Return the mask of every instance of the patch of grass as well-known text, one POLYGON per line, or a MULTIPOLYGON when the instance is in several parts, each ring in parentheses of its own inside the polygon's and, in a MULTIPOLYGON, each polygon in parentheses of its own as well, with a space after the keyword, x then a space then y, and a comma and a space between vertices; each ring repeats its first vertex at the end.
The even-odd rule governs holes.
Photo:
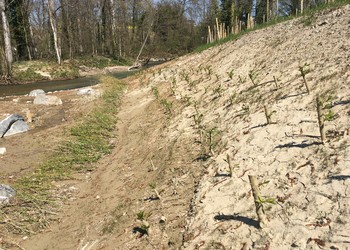
POLYGON ((164 108, 165 114, 170 115, 173 113, 173 102, 169 101, 165 99, 161 99, 160 101, 160 105, 164 108))
POLYGON ((14 78, 19 81, 28 81, 43 80, 47 80, 48 78, 38 73, 37 74, 33 68, 29 68, 24 71, 18 71, 14 72, 14 78))
POLYGON ((87 56, 74 59, 64 60, 60 66, 54 61, 40 61, 38 60, 17 62, 13 64, 13 74, 14 80, 27 82, 30 81, 44 80, 49 79, 35 72, 39 70, 48 73, 52 79, 73 79, 79 77, 79 66, 83 65, 90 68, 96 68, 100 69, 111 66, 120 65, 126 65, 131 63, 126 60, 122 59, 116 59, 100 56, 90 57, 92 56, 87 56))
POLYGON ((312 14, 307 16, 306 16, 301 20, 303 20, 304 26, 310 26, 315 23, 316 17, 312 14))
POLYGON ((84 56, 86 57, 81 57, 73 60, 71 63, 77 65, 84 65, 88 67, 92 67, 100 69, 102 69, 106 67, 118 65, 127 65, 131 64, 128 60, 124 59, 119 59, 109 58, 101 56, 84 56))
POLYGON ((12 204, 1 208, 0 221, 9 221, 12 223, 5 223, 6 230, 14 233, 23 234, 30 234, 48 226, 56 207, 59 198, 54 190, 53 182, 70 178, 71 174, 77 171, 91 171, 94 167, 93 163, 97 162, 102 156, 111 152, 112 146, 109 142, 110 138, 114 136, 114 130, 117 120, 116 116, 125 84, 112 77, 105 76, 100 78, 105 90, 95 109, 70 129, 70 134, 68 139, 50 159, 40 165, 33 173, 19 179, 13 186, 17 191, 17 195, 12 204))

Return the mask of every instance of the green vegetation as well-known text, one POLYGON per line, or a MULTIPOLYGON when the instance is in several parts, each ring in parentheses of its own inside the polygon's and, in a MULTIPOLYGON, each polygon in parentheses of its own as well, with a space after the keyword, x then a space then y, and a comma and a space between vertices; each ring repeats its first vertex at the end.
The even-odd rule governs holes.
POLYGON ((232 71, 226 72, 229 78, 232 80, 234 75, 234 69, 230 70, 232 71))
POLYGON ((141 236, 145 235, 144 234, 148 235, 149 231, 150 225, 147 221, 147 220, 151 214, 149 214, 143 211, 141 211, 136 214, 137 220, 139 220, 141 223, 140 227, 141 231, 141 236))
POLYGON ((256 201, 257 203, 261 205, 266 204, 276 204, 276 199, 272 197, 265 197, 267 198, 261 197, 259 196, 257 200, 256 201))
POLYGON ((254 86, 256 86, 257 82, 256 84, 256 80, 258 76, 258 74, 256 70, 250 70, 248 74, 249 77, 254 86))
POLYGON ((173 111, 173 102, 169 101, 166 99, 162 99, 160 100, 160 104, 164 109, 164 110, 167 115, 171 115, 173 111))
POLYGON ((72 60, 71 63, 78 66, 83 65, 88 67, 92 67, 100 69, 102 69, 106 67, 118 65, 127 65, 131 64, 131 62, 125 59, 121 58, 117 60, 112 58, 109 58, 101 56, 85 56, 87 57, 82 57, 72 60))
POLYGON ((91 171, 94 167, 93 163, 97 162, 102 156, 111 152, 112 146, 109 142, 110 138, 114 136, 114 130, 117 120, 116 116, 124 86, 123 82, 117 81, 114 77, 101 77, 101 83, 106 87, 103 95, 95 109, 74 126, 70 130, 70 135, 68 139, 50 159, 40 165, 34 173, 25 176, 16 181, 14 186, 17 191, 17 196, 15 200, 15 207, 13 205, 1 208, 0 221, 12 221, 5 224, 7 230, 21 234, 29 234, 47 226, 50 219, 50 215, 54 214, 56 199, 53 182, 69 178, 76 171, 91 171))
POLYGON ((92 57, 83 57, 75 59, 65 61, 60 65, 53 61, 23 61, 14 63, 13 68, 13 77, 15 81, 27 82, 28 81, 36 81, 52 79, 71 79, 79 77, 79 67, 82 66, 89 68, 95 68, 102 69, 106 67, 118 65, 124 65, 130 63, 125 60, 117 60, 104 57, 100 56, 96 56, 92 57), (40 74, 39 72, 43 72, 45 74, 40 74))
POLYGON ((307 63, 303 64, 305 65, 299 66, 299 70, 301 75, 303 79, 304 84, 306 88, 308 95, 310 92, 310 90, 308 84, 306 80, 306 75, 311 72, 310 65, 307 63))
POLYGON ((155 86, 153 86, 151 90, 154 96, 158 101, 159 98, 159 91, 157 87, 155 86))
POLYGON ((331 121, 335 119, 336 115, 332 110, 329 110, 324 116, 324 120, 327 121, 331 121))
POLYGON ((47 80, 48 78, 36 72, 35 71, 33 68, 28 68, 28 69, 21 71, 14 72, 14 78, 19 81, 28 81, 43 80, 47 80))

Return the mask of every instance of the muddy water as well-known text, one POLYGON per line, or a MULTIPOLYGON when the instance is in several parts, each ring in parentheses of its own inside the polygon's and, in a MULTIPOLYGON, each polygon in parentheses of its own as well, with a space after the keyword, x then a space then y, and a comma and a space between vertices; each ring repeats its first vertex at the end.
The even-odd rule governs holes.
MULTIPOLYGON (((30 91, 37 89, 41 89, 47 92, 57 91, 62 90, 66 90, 84 87, 90 86, 94 85, 98 83, 98 77, 83 77, 85 78, 80 78, 68 80, 60 80, 46 81, 15 85, 0 85, 0 97, 19 95, 24 95, 29 94, 30 91)), ((135 73, 135 71, 121 71, 123 72, 117 72, 112 74, 115 78, 121 79, 135 73)))

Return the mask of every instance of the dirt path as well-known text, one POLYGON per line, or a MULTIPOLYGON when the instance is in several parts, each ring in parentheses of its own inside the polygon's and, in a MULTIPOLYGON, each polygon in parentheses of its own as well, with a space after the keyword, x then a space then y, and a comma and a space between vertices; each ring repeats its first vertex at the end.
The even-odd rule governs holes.
POLYGON ((75 175, 75 180, 68 181, 59 184, 59 188, 64 192, 72 194, 58 219, 58 223, 54 223, 48 232, 31 237, 20 243, 25 249, 161 249, 176 248, 182 244, 182 236, 186 222, 186 217, 193 192, 194 180, 199 178, 200 168, 190 168, 195 165, 191 138, 169 138, 165 136, 168 131, 167 125, 169 121, 148 87, 134 89, 130 86, 120 110, 116 146, 111 155, 107 156, 99 162, 97 170, 91 173, 75 175), (142 236, 136 232, 141 224, 136 219, 136 214, 141 211, 145 211, 149 216, 147 220, 151 225, 149 231, 150 237, 142 236), (162 198, 158 201, 150 185, 155 185, 162 198), (166 219, 166 224, 159 223, 163 215, 166 219), (153 171, 152 162, 156 169, 153 171))

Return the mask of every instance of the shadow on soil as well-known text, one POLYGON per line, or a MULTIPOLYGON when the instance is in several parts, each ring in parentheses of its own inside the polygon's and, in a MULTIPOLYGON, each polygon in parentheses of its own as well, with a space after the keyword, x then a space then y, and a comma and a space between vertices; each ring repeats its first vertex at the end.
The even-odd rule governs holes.
POLYGON ((274 148, 278 148, 280 149, 285 148, 306 148, 310 146, 323 144, 320 142, 315 142, 307 143, 301 142, 303 143, 290 142, 290 143, 279 145, 274 148))
POLYGON ((216 220, 223 221, 227 221, 232 220, 239 221, 248 225, 256 228, 259 229, 259 222, 255 220, 244 216, 236 215, 227 215, 221 214, 214 216, 215 221, 216 220))

